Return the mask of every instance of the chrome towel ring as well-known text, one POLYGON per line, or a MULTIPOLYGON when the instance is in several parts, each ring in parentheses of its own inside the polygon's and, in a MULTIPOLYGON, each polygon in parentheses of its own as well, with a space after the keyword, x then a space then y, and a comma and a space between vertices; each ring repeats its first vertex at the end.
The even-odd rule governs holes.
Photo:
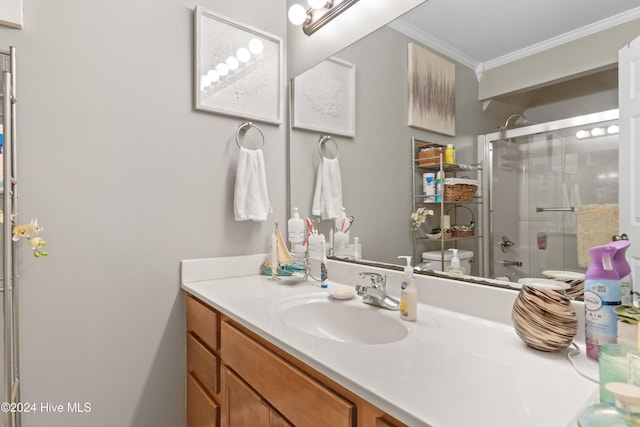
POLYGON ((260 128, 252 122, 244 122, 239 125, 236 134, 236 142, 239 148, 245 148, 251 150, 261 150, 264 148, 265 142, 264 134, 260 128), (260 147, 254 149, 243 147, 240 142, 240 132, 247 133, 251 128, 255 128, 260 134, 262 143, 260 147))
POLYGON ((328 159, 337 159, 339 155, 339 147, 337 143, 332 137, 328 135, 324 135, 319 138, 318 151, 321 157, 328 159), (326 155, 323 151, 323 145, 328 142, 331 141, 334 143, 336 152, 335 157, 330 157, 326 155))

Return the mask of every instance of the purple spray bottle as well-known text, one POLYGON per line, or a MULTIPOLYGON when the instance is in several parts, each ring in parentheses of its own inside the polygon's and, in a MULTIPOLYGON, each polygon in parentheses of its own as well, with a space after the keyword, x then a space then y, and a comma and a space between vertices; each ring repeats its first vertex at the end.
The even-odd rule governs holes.
POLYGON ((620 277, 614 267, 614 256, 618 252, 617 241, 606 245, 593 247, 589 251, 591 263, 587 270, 585 277, 584 292, 587 357, 598 361, 600 345, 617 342, 617 318, 614 308, 621 305, 620 277))

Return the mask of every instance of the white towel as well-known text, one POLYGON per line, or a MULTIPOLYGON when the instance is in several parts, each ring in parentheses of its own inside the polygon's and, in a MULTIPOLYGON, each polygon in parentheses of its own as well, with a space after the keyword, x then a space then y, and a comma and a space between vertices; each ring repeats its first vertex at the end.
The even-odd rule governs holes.
POLYGON ((234 209, 236 221, 243 221, 247 220, 262 221, 266 220, 268 215, 272 210, 267 190, 266 175, 262 150, 251 150, 240 147, 236 176, 234 199, 234 209))
POLYGON ((312 208, 312 215, 319 216, 323 219, 337 218, 342 211, 343 204, 342 201, 342 189, 339 163, 337 159, 329 159, 322 157, 318 168, 316 180, 316 184, 312 208))

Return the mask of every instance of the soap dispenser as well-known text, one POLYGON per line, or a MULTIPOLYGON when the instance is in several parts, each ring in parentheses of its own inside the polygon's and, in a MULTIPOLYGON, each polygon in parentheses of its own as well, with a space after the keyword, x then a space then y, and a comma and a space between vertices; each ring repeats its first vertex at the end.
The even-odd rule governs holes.
POLYGON ((458 248, 451 248, 448 250, 453 252, 453 256, 451 260, 449 269, 448 270, 448 274, 452 277, 463 278, 465 272, 463 268, 461 267, 460 260, 457 256, 458 248))
POLYGON ((401 280, 400 317, 402 320, 409 321, 417 321, 417 291, 413 269, 411 265, 411 256, 400 256, 397 258, 406 258, 406 264, 401 280))

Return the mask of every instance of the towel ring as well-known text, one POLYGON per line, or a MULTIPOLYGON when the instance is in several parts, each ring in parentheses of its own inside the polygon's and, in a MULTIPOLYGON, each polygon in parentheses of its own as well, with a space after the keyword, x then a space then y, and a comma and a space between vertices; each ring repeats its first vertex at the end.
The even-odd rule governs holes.
POLYGON ((262 150, 265 144, 265 140, 264 135, 262 131, 258 126, 251 122, 244 122, 240 124, 236 133, 236 142, 239 148, 246 148, 241 145, 239 138, 240 132, 248 132, 252 128, 254 128, 260 133, 262 141, 262 145, 258 148, 253 150, 262 150))
POLYGON ((339 155, 339 147, 337 143, 331 136, 327 135, 320 137, 318 147, 318 151, 321 157, 329 159, 337 159, 339 155), (335 144, 336 153, 335 157, 329 157, 324 154, 322 149, 324 144, 329 141, 331 141, 335 144))

